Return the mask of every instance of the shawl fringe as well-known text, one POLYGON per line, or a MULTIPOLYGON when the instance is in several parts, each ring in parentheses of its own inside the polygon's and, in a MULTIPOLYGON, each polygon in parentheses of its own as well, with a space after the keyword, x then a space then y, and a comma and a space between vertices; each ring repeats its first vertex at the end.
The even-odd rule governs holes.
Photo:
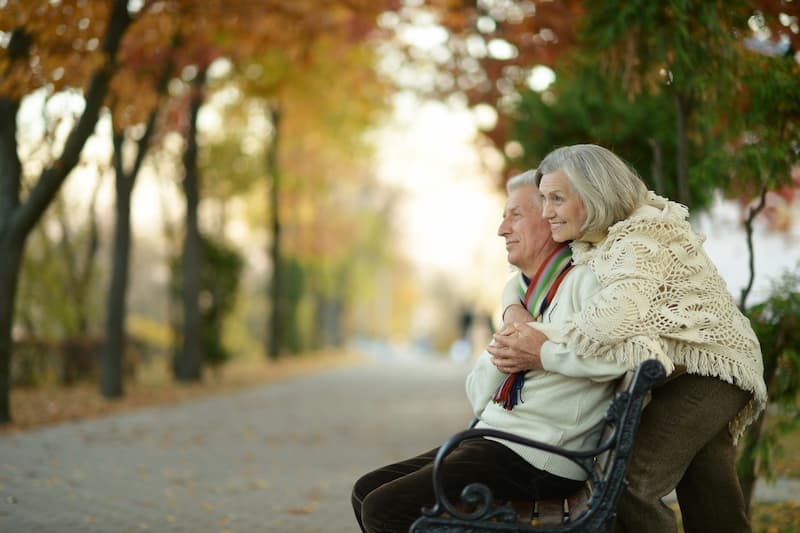
POLYGON ((660 349, 654 349, 634 340, 610 345, 604 344, 584 335, 574 323, 570 322, 560 330, 561 339, 574 347, 579 354, 593 354, 598 357, 624 365, 633 370, 646 360, 655 359, 662 363, 669 375, 674 371, 676 364, 685 367, 687 373, 701 376, 714 377, 743 389, 754 396, 728 425, 735 444, 747 428, 766 407, 768 398, 764 379, 752 379, 752 373, 742 366, 694 345, 664 339, 660 338, 660 349))

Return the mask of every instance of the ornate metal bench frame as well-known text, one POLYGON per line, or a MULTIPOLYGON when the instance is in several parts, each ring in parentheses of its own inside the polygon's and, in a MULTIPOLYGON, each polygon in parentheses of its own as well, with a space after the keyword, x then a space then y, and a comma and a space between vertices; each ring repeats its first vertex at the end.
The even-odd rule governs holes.
POLYGON ((434 464, 433 479, 436 502, 432 508, 425 508, 410 529, 410 533, 465 533, 491 531, 548 533, 553 532, 592 532, 607 531, 611 525, 622 489, 628 459, 644 402, 649 391, 666 378, 664 366, 655 360, 645 361, 626 381, 627 386, 615 394, 603 420, 604 429, 600 445, 594 449, 581 452, 567 450, 493 429, 468 429, 453 436, 440 447, 434 464), (474 510, 465 512, 448 500, 444 493, 441 475, 442 464, 447 455, 463 440, 477 437, 495 437, 540 449, 570 459, 586 471, 589 477, 590 495, 584 509, 571 509, 561 525, 533 525, 519 520, 518 512, 511 505, 495 504, 490 489, 483 484, 474 483, 465 487, 461 495, 461 507, 474 510))

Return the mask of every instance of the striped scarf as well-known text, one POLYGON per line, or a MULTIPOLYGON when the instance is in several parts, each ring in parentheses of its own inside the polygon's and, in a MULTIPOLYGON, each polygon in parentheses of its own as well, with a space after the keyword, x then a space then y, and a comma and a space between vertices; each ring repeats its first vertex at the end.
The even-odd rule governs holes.
MULTIPOLYGON (((520 302, 531 314, 534 320, 539 320, 553 299, 559 286, 573 265, 570 246, 565 244, 555 250, 540 267, 535 276, 531 279, 521 273, 520 278, 520 302)), ((511 410, 516 405, 523 402, 522 397, 522 391, 525 380, 526 371, 521 371, 508 375, 500 385, 492 398, 495 403, 502 404, 506 410, 511 410)))

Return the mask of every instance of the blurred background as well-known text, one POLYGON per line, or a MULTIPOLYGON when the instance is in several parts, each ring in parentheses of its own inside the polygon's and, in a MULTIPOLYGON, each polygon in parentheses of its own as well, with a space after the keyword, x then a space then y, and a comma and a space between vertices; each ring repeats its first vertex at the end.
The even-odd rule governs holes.
POLYGON ((768 299, 779 282, 798 270, 800 65, 798 2, 781 0, 715 2, 442 0, 203 0, 0 0, 0 423, 12 420, 10 389, 91 382, 106 399, 124 396, 125 386, 156 372, 180 382, 198 381, 238 359, 279 359, 333 349, 382 355, 411 350, 464 360, 480 350, 497 321, 500 291, 511 272, 497 234, 507 177, 532 167, 553 147, 580 142, 602 143, 628 160, 655 191, 691 207, 696 228, 708 236, 707 248, 743 309, 768 299))

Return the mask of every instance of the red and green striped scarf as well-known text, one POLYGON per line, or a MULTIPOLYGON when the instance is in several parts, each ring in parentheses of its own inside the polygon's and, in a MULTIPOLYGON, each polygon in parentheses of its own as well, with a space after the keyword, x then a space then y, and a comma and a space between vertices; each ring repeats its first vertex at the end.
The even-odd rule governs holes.
MULTIPOLYGON (((520 272, 520 302, 531 314, 534 320, 539 320, 553 299, 559 286, 573 265, 570 246, 564 244, 553 252, 541 266, 532 280, 520 272)), ((517 404, 522 402, 522 390, 524 385, 526 372, 522 371, 508 375, 498 388, 493 397, 493 402, 502 404, 505 409, 510 410, 517 404)))

